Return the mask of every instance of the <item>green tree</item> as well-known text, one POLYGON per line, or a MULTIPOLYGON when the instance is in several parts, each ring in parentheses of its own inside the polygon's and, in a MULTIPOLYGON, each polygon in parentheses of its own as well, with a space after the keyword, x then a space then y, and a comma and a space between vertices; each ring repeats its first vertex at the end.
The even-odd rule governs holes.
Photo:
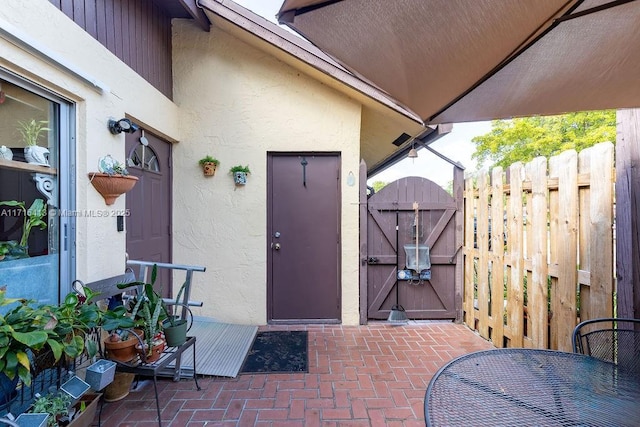
POLYGON ((580 151, 601 142, 608 141, 615 143, 616 133, 616 117, 615 110, 580 112, 554 116, 539 116, 506 120, 496 120, 492 122, 492 131, 484 135, 475 137, 471 140, 476 146, 476 151, 472 156, 478 163, 479 167, 488 166, 501 166, 505 168, 518 161, 527 162, 538 156, 549 157, 570 149, 580 151))
POLYGON ((378 192, 388 184, 387 182, 381 181, 375 181, 371 184, 374 189, 376 193, 378 192))

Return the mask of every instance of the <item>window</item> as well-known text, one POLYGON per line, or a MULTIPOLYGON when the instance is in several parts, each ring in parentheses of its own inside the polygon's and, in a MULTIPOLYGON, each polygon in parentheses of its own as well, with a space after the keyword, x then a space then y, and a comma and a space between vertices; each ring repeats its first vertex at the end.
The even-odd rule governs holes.
POLYGON ((31 85, 10 74, 0 72, 0 285, 7 285, 7 296, 33 299, 45 303, 58 303, 61 293, 66 292, 67 288, 61 289, 61 284, 71 283, 73 252, 72 243, 73 218, 67 213, 72 212, 70 183, 72 174, 69 168, 72 153, 71 122, 71 105, 41 89, 31 85))
POLYGON ((160 172, 160 167, 157 155, 153 149, 149 146, 143 130, 143 135, 140 139, 140 143, 132 150, 127 161, 127 167, 135 167, 149 171, 156 172, 160 172))

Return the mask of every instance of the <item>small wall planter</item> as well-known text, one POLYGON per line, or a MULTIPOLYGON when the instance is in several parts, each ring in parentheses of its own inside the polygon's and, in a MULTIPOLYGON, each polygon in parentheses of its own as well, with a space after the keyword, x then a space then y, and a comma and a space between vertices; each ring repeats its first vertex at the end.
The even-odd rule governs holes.
POLYGON ((238 166, 234 166, 230 169, 230 173, 233 175, 235 184, 238 185, 246 185, 247 181, 247 175, 251 173, 248 166, 236 165, 238 166))
POLYGON ((92 172, 88 174, 90 181, 94 187, 104 198, 106 205, 112 205, 119 196, 129 191, 134 187, 138 180, 138 177, 127 175, 112 175, 105 173, 92 172))
POLYGON ((214 176, 218 165, 219 165, 219 161, 211 156, 208 155, 203 158, 199 160, 199 165, 203 168, 203 172, 204 176, 214 176))
POLYGON ((217 166, 217 164, 212 162, 208 162, 202 165, 203 169, 203 172, 205 176, 214 176, 217 166))
POLYGON ((235 172, 234 175, 234 181, 236 185, 246 185, 247 181, 247 174, 244 172, 235 172))

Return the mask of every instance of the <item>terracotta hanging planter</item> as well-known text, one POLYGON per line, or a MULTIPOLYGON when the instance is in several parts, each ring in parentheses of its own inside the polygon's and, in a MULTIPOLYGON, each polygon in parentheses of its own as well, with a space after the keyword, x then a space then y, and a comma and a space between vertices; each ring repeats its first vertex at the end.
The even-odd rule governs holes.
POLYGON ((208 155, 203 158, 198 161, 198 162, 203 169, 204 176, 214 176, 217 168, 220 162, 215 158, 209 155, 208 155))
POLYGON ((217 164, 212 162, 207 162, 202 165, 203 169, 203 172, 205 176, 214 176, 217 166, 217 164))
POLYGON ((119 196, 129 191, 134 187, 138 180, 138 177, 127 175, 112 175, 105 173, 92 172, 88 174, 90 181, 96 190, 102 195, 105 200, 106 205, 112 205, 119 196))

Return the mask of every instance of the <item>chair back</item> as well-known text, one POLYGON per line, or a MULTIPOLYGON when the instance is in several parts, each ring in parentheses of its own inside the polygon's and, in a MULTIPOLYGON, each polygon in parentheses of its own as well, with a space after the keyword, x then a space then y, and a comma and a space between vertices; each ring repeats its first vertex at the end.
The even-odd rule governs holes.
POLYGON ((614 363, 620 368, 640 375, 640 319, 608 318, 601 318, 583 321, 575 327, 573 334, 573 352, 584 354, 614 363))

